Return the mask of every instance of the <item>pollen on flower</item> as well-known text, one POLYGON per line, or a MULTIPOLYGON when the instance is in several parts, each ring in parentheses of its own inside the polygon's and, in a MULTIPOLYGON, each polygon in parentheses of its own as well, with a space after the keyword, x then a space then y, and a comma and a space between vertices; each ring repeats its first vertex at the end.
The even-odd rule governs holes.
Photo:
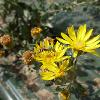
POLYGON ((42 32, 42 28, 38 27, 35 27, 31 29, 31 36, 33 37, 38 35, 42 32))
POLYGON ((27 51, 25 51, 22 56, 23 63, 28 65, 32 64, 32 63, 34 59, 33 53, 29 50, 27 51))
POLYGON ((0 37, 0 44, 3 45, 7 46, 11 45, 12 41, 12 39, 10 35, 2 35, 4 36, 0 37))

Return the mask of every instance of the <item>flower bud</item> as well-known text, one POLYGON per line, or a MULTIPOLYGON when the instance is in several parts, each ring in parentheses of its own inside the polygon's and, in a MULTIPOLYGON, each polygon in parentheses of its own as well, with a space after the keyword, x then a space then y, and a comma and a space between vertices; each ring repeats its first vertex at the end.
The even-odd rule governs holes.
POLYGON ((42 31, 43 30, 39 27, 35 27, 31 29, 31 36, 34 37, 38 36, 42 31))

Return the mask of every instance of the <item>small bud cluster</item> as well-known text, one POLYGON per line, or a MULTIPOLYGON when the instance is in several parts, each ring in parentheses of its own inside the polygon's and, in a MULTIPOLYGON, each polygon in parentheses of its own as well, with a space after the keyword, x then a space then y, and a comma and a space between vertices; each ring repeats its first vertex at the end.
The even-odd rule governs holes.
POLYGON ((35 27, 31 29, 31 36, 33 37, 39 35, 40 32, 41 34, 42 30, 40 27, 35 27))

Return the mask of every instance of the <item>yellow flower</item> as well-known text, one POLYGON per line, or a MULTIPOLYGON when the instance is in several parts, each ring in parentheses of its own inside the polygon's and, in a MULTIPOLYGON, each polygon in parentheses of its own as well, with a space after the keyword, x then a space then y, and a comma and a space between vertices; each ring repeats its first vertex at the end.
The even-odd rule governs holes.
POLYGON ((35 27, 31 29, 31 36, 33 37, 39 35, 42 31, 43 30, 39 27, 35 27))
POLYGON ((74 55, 77 56, 78 52, 79 51, 88 52, 94 54, 96 54, 95 48, 96 49, 100 47, 100 43, 99 45, 100 41, 100 35, 98 35, 90 39, 89 39, 92 33, 93 29, 90 29, 90 30, 86 32, 86 24, 82 25, 81 25, 78 30, 76 35, 76 32, 75 34, 74 27, 73 26, 69 27, 68 30, 68 35, 69 35, 68 37, 65 33, 61 33, 61 35, 63 39, 57 37, 57 41, 58 40, 63 43, 66 44, 68 44, 70 48, 72 48, 74 51, 74 55))
POLYGON ((67 48, 66 48, 58 42, 57 41, 55 45, 53 42, 46 40, 42 41, 44 42, 40 42, 40 45, 36 44, 36 47, 34 49, 34 56, 35 54, 34 58, 38 61, 44 63, 52 63, 61 61, 67 58, 70 58, 68 56, 64 56, 65 52, 66 52, 67 48))
POLYGON ((66 71, 67 71, 72 67, 68 67, 68 65, 69 61, 67 60, 68 61, 63 61, 63 63, 58 65, 51 63, 50 63, 46 65, 47 64, 42 65, 41 69, 42 71, 40 72, 40 76, 41 75, 43 80, 52 80, 56 78, 64 76, 66 71))

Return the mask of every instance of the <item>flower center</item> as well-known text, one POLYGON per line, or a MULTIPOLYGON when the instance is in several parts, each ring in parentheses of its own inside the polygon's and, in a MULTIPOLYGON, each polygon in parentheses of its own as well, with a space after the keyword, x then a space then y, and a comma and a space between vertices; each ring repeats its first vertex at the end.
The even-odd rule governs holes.
POLYGON ((49 62, 55 59, 55 53, 53 52, 47 52, 47 54, 45 54, 44 59, 48 62, 49 62))
POLYGON ((85 43, 80 41, 79 42, 75 42, 74 44, 74 48, 77 50, 81 50, 85 47, 85 43))
POLYGON ((50 58, 53 56, 50 54, 49 54, 45 57, 50 58))

